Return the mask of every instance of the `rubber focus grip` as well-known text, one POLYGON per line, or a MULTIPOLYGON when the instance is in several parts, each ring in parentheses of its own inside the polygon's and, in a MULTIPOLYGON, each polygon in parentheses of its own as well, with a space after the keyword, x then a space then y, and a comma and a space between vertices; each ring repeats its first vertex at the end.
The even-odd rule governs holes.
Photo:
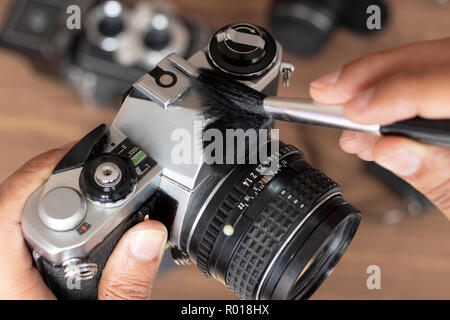
POLYGON ((278 194, 268 203, 247 231, 245 235, 238 245, 232 257, 227 269, 225 281, 229 288, 243 299, 254 299, 259 280, 274 256, 280 248, 281 244, 285 241, 299 223, 305 218, 312 208, 331 192, 339 188, 338 184, 314 168, 310 168, 301 172, 278 194))
POLYGON ((421 142, 434 144, 443 146, 450 147, 450 120, 431 120, 419 117, 399 122, 389 125, 380 127, 380 130, 383 135, 398 135, 410 138, 421 142))

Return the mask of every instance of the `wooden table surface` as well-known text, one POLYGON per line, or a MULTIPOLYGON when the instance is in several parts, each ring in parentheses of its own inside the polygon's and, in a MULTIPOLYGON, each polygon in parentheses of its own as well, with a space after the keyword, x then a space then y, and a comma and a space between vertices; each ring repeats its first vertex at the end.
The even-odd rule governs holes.
MULTIPOLYGON (((450 299, 450 223, 438 211, 432 211, 416 217, 408 217, 396 224, 383 224, 383 213, 389 210, 404 210, 404 204, 379 182, 363 172, 359 160, 340 151, 337 144, 338 132, 330 129, 308 128, 297 125, 284 125, 280 127, 282 140, 294 144, 303 149, 307 155, 314 152, 313 164, 341 183, 346 199, 363 211, 363 222, 352 244, 332 274, 314 295, 315 299, 450 299), (366 286, 366 268, 370 265, 380 265, 382 274, 381 290, 369 290, 366 286), (312 142, 314 149, 309 148, 312 142)), ((111 123, 115 111, 84 104, 59 80, 40 74, 32 68, 26 59, 10 51, 0 48, 0 182, 29 158, 46 150, 80 138, 100 123, 111 123)), ((286 54, 286 59, 295 63, 296 69, 290 88, 281 88, 280 95, 301 97, 307 95, 308 83, 315 78, 338 67, 344 63, 369 52, 385 49, 409 42, 450 36, 450 4, 436 4, 429 0, 389 0, 392 12, 391 22, 381 34, 368 38, 339 29, 321 53, 313 58, 300 58, 286 54)), ((177 0, 173 1, 184 13, 198 16, 215 28, 231 22, 244 21, 266 25, 270 0, 226 1, 196 0, 177 0)), ((183 267, 158 278, 154 290, 154 299, 236 299, 222 284, 204 278, 192 267, 183 267)), ((0 1, 0 14, 4 13, 9 1, 0 1)))

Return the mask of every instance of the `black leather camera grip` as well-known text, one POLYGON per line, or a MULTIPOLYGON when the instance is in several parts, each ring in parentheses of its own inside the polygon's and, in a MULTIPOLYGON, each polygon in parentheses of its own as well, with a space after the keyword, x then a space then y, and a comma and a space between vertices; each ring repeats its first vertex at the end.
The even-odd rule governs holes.
POLYGON ((98 265, 98 271, 95 277, 89 280, 80 281, 80 288, 69 288, 67 279, 64 276, 64 267, 52 265, 41 256, 36 262, 43 278, 46 283, 58 299, 67 300, 95 300, 98 296, 98 285, 105 265, 114 248, 124 233, 129 229, 138 223, 144 220, 145 215, 138 211, 127 218, 118 226, 100 243, 93 249, 85 262, 94 263, 98 265))

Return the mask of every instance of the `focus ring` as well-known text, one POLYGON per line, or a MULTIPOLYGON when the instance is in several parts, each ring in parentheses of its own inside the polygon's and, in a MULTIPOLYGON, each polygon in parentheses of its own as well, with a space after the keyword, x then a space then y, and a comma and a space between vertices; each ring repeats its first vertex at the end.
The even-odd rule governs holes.
POLYGON ((259 280, 271 259, 276 252, 276 248, 282 243, 284 238, 290 235, 292 230, 322 198, 339 187, 336 183, 316 169, 311 168, 302 172, 277 195, 272 201, 267 204, 248 230, 236 249, 227 268, 225 280, 227 286, 235 293, 244 299, 253 299, 259 280))
POLYGON ((200 244, 196 263, 198 268, 206 277, 210 277, 208 270, 208 264, 211 252, 213 248, 215 242, 219 234, 224 223, 234 209, 235 205, 246 192, 239 187, 234 186, 233 190, 228 194, 222 202, 218 209, 206 231, 200 244))
MULTIPOLYGON (((197 267, 206 277, 210 278, 209 267, 210 257, 217 239, 225 223, 235 209, 237 205, 248 192, 252 186, 244 187, 241 181, 246 179, 248 172, 245 170, 245 174, 239 177, 239 181, 235 184, 233 186, 230 192, 226 194, 214 214, 211 220, 207 226, 204 234, 201 238, 199 242, 196 260, 197 267)), ((280 146, 280 153, 282 157, 295 153, 302 155, 296 148, 290 145, 286 145, 282 143, 280 146)))

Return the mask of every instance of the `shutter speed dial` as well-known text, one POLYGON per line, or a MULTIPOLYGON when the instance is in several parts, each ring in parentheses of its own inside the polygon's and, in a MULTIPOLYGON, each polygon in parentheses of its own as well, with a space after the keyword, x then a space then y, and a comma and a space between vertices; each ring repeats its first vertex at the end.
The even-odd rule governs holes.
POLYGON ((212 38, 209 45, 209 58, 215 67, 227 73, 244 78, 251 78, 256 77, 264 73, 274 61, 277 50, 275 41, 267 31, 261 27, 243 23, 229 25, 219 30, 212 38))
POLYGON ((218 48, 220 53, 225 60, 238 65, 250 65, 258 62, 265 56, 266 52, 264 51, 266 44, 266 42, 260 30, 248 25, 237 25, 227 29, 224 31, 217 34, 216 37, 218 44, 218 48))

